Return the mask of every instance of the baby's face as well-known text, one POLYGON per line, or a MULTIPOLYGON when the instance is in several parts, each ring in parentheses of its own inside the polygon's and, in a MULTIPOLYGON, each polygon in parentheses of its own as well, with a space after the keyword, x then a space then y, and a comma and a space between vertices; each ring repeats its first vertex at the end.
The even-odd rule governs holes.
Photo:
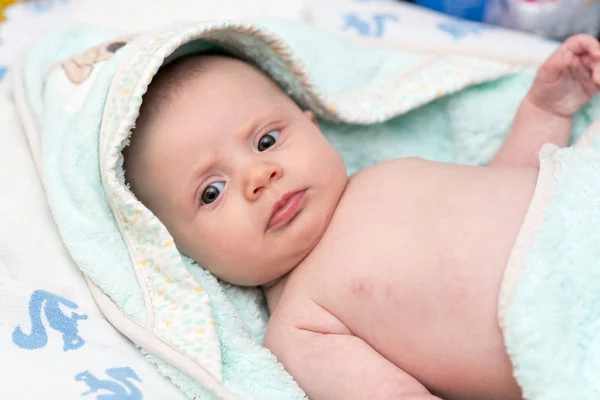
POLYGON ((322 134, 311 112, 303 111, 269 79, 253 67, 240 61, 228 58, 211 56, 184 61, 203 63, 203 70, 187 78, 180 90, 168 100, 150 121, 139 139, 134 136, 127 166, 128 177, 137 195, 165 225, 182 251, 223 280, 240 285, 263 285, 285 275, 309 254, 324 233, 346 185, 347 177, 342 159, 322 134))

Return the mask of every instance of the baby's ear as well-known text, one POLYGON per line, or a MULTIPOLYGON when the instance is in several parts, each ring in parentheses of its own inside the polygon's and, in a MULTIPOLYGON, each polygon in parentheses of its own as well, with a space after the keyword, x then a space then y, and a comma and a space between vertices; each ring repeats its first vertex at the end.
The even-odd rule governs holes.
POLYGON ((318 126, 318 122, 317 121, 314 113, 310 110, 306 110, 302 112, 304 113, 304 115, 314 124, 318 126))

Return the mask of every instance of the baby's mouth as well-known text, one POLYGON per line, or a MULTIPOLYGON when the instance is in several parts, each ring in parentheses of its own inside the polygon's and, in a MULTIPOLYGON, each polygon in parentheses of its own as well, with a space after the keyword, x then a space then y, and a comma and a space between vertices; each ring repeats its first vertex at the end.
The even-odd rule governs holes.
POLYGON ((272 231, 283 227, 290 223, 301 210, 301 208, 304 203, 304 196, 306 189, 287 193, 273 205, 272 212, 266 228, 267 231, 271 230, 272 231))

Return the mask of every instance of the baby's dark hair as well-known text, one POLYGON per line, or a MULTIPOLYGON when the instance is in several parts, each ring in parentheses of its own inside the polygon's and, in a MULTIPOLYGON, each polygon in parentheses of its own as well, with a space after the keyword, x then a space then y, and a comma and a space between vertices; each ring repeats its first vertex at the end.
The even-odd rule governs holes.
MULTIPOLYGON (((128 173, 129 162, 131 159, 132 147, 140 137, 147 134, 149 124, 156 119, 164 105, 193 77, 203 72, 205 68, 204 63, 196 61, 200 58, 215 56, 238 58, 220 51, 211 51, 194 55, 184 56, 177 59, 161 67, 153 78, 145 93, 142 97, 142 102, 138 118, 132 131, 129 145, 123 149, 125 181, 134 195, 138 195, 136 188, 135 181, 131 179, 128 173)), ((143 202, 142 198, 138 199, 143 202)))
POLYGON ((215 48, 201 53, 190 55, 180 57, 160 68, 154 77, 142 99, 143 99, 138 119, 135 126, 142 129, 149 117, 155 115, 159 111, 161 107, 172 95, 176 95, 178 90, 192 77, 202 72, 205 68, 203 63, 194 61, 203 58, 214 56, 224 57, 237 59, 246 62, 238 57, 218 48, 215 48))
POLYGON ((139 115, 136 121, 136 130, 144 129, 151 117, 156 115, 162 107, 166 101, 178 92, 189 79, 197 74, 202 72, 204 68, 202 63, 195 63, 193 60, 204 55, 198 55, 194 56, 182 57, 160 68, 152 80, 145 93, 142 98, 142 102, 139 115))

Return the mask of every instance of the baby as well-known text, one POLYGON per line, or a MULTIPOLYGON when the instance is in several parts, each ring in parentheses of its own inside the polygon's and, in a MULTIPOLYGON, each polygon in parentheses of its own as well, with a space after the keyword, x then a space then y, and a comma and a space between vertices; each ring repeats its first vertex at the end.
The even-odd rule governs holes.
POLYGON ((312 400, 385 399, 425 400, 430 399, 520 399, 520 389, 515 380, 498 321, 498 297, 505 267, 532 196, 538 173, 537 153, 545 142, 567 146, 574 113, 600 90, 600 42, 584 35, 570 38, 542 66, 531 89, 521 105, 507 139, 488 167, 451 165, 413 158, 399 159, 370 166, 348 178, 342 159, 322 134, 313 112, 301 110, 278 86, 257 68, 234 58, 215 55, 190 56, 159 70, 144 99, 135 134, 125 153, 125 174, 134 194, 167 226, 179 249, 220 278, 233 284, 263 286, 271 315, 264 341, 312 400))

